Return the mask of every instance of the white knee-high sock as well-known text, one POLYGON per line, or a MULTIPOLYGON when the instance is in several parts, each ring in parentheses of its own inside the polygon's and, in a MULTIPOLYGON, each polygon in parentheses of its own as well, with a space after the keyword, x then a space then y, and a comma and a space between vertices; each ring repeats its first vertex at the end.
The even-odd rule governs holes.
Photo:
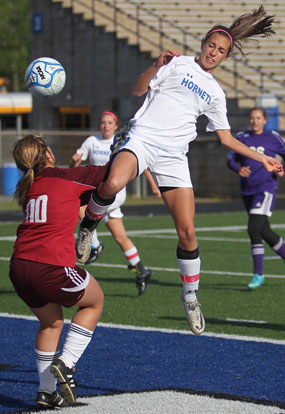
POLYGON ((137 250, 135 246, 130 249, 126 251, 124 251, 125 256, 128 261, 130 265, 135 266, 139 261, 140 263, 140 258, 137 250))
POLYGON ((53 360, 59 356, 59 351, 46 352, 35 349, 36 360, 38 373, 39 377, 39 391, 50 393, 53 393, 56 389, 57 380, 50 371, 50 366, 53 360))
POLYGON ((92 235, 91 247, 96 248, 100 245, 100 242, 98 238, 97 231, 95 230, 92 235))
POLYGON ((193 259, 177 259, 180 270, 181 278, 183 282, 183 299, 186 301, 192 301, 196 300, 196 293, 199 287, 200 274, 200 270, 201 262, 200 257, 193 259))
POLYGON ((73 368, 85 350, 91 340, 93 332, 81 326, 71 322, 69 328, 65 342, 63 347, 63 351, 60 357, 68 368, 73 368))

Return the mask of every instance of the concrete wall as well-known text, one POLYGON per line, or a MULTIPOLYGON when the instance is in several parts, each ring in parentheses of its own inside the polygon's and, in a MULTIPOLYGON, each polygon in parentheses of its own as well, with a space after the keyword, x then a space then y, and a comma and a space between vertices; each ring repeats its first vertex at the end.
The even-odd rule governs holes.
POLYGON ((92 22, 83 20, 81 15, 74 15, 69 8, 65 9, 58 3, 53 3, 49 0, 31 0, 31 17, 36 13, 41 13, 43 18, 43 29, 41 33, 31 34, 32 55, 31 60, 43 56, 53 57, 62 63, 66 71, 67 78, 64 90, 57 96, 45 99, 34 98, 34 109, 31 122, 34 129, 60 129, 60 121, 58 109, 61 106, 91 106, 90 128, 97 128, 101 112, 106 109, 114 110, 119 114, 122 121, 126 121, 137 109, 140 105, 142 100, 131 96, 131 89, 139 74, 145 70, 153 61, 148 53, 140 53, 136 46, 129 46, 125 39, 116 39, 114 33, 106 33, 103 27, 95 27, 92 22))

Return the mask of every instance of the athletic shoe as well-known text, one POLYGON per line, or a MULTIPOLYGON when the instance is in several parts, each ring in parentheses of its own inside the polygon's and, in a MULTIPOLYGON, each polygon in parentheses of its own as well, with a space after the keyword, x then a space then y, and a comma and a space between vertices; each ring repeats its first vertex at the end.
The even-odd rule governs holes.
POLYGON ((184 308, 189 326, 190 326, 190 328, 194 334, 198 335, 202 334, 205 328, 205 322, 201 309, 200 304, 196 301, 198 300, 185 302, 182 296, 183 305, 184 303, 184 308))
POLYGON ((75 382, 73 378, 73 375, 75 371, 75 368, 70 369, 66 366, 62 360, 58 358, 53 361, 50 367, 50 370, 54 377, 58 379, 60 386, 62 395, 66 401, 70 404, 75 404, 76 400, 76 389, 75 382))
POLYGON ((103 251, 104 250, 104 246, 101 241, 99 245, 100 246, 96 247, 97 248, 91 247, 90 255, 87 261, 86 260, 86 264, 89 264, 97 260, 99 256, 103 251))
POLYGON ((265 279, 265 277, 263 276, 257 275, 259 274, 254 274, 252 280, 249 282, 248 287, 250 289, 255 289, 259 287, 264 283, 265 279))
POLYGON ((62 397, 58 392, 59 391, 54 391, 53 393, 41 392, 42 391, 38 392, 36 401, 38 405, 51 408, 60 409, 66 407, 70 406, 69 405, 62 397))
POLYGON ((86 262, 89 258, 91 250, 92 232, 90 231, 86 228, 80 228, 78 234, 78 238, 77 236, 75 247, 76 247, 76 251, 77 261, 82 264, 85 264, 86 262))
POLYGON ((78 235, 75 246, 76 249, 77 261, 82 264, 85 264, 89 258, 91 250, 91 246, 92 238, 93 233, 97 227, 102 217, 94 219, 90 219, 89 217, 85 216, 81 223, 79 228, 78 235))
POLYGON ((145 291, 147 287, 147 284, 150 278, 151 278, 152 272, 149 268, 145 267, 144 268, 140 262, 136 265, 135 266, 129 265, 128 268, 130 271, 136 274, 136 284, 138 288, 138 295, 141 296, 145 291))

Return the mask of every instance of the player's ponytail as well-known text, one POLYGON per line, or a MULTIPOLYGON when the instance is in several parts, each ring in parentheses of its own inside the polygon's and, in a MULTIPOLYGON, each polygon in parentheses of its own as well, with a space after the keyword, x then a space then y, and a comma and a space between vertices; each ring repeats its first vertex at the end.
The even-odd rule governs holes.
POLYGON ((262 4, 258 9, 249 14, 245 14, 235 19, 230 27, 230 31, 231 31, 235 40, 234 46, 244 55, 242 48, 242 41, 254 37, 267 37, 276 32, 272 29, 272 25, 274 22, 274 15, 268 16, 262 4))
POLYGON ((13 151, 13 156, 16 164, 19 170, 21 170, 23 174, 17 185, 14 195, 15 198, 21 207, 24 209, 29 191, 33 183, 35 176, 45 167, 46 163, 46 152, 48 148, 46 143, 40 136, 34 135, 27 135, 15 143, 13 151))
POLYGON ((250 13, 244 14, 234 20, 232 24, 229 28, 224 26, 217 25, 208 31, 206 35, 202 41, 206 41, 214 32, 218 32, 223 35, 229 38, 231 43, 228 54, 230 54, 231 50, 236 48, 242 55, 244 58, 245 54, 243 51, 243 41, 251 38, 262 37, 267 37, 276 32, 272 28, 272 26, 275 21, 273 15, 267 15, 267 14, 262 4, 258 9, 250 13))

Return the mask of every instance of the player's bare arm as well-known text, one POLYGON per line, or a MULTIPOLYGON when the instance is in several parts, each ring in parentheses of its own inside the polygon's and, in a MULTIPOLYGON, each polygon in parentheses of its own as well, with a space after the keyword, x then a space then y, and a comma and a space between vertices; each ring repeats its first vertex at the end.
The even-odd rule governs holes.
POLYGON ((166 50, 161 53, 161 54, 157 60, 139 77, 135 85, 134 86, 132 93, 136 96, 141 96, 149 91, 149 84, 151 80, 155 75, 161 67, 169 63, 174 56, 179 56, 178 52, 175 50, 166 50))
POLYGON ((72 156, 69 166, 70 168, 74 167, 78 167, 81 163, 82 162, 82 158, 83 154, 76 153, 72 156))
POLYGON ((259 153, 251 149, 235 138, 231 135, 230 130, 217 130, 216 132, 222 144, 227 147, 231 149, 237 153, 255 160, 261 162, 266 170, 270 172, 274 172, 277 173, 283 171, 283 167, 281 163, 274 158, 268 156, 264 154, 259 153))

